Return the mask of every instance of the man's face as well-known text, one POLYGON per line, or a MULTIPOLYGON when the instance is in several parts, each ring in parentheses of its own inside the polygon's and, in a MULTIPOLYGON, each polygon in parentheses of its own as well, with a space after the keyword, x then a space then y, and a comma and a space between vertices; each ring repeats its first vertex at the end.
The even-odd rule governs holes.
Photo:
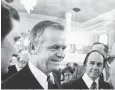
POLYGON ((41 47, 37 47, 38 49, 37 48, 38 56, 39 60, 36 61, 37 65, 38 68, 42 70, 42 71, 46 73, 49 72, 56 70, 60 69, 59 68, 59 63, 63 60, 65 56, 64 51, 66 47, 65 42, 65 40, 64 31, 58 30, 52 30, 56 28, 50 28, 50 27, 46 29, 41 37, 42 39, 43 40, 39 41, 43 43, 39 46, 41 47))
POLYGON ((28 63, 29 59, 29 58, 28 54, 24 53, 26 54, 22 54, 21 53, 20 58, 18 61, 18 65, 20 69, 21 67, 21 69, 28 63))
POLYGON ((88 58, 88 60, 86 64, 86 72, 89 77, 94 80, 98 78, 102 72, 103 68, 103 59, 102 55, 96 52, 94 52, 90 54, 88 58))
POLYGON ((72 76, 71 72, 67 71, 64 73, 64 79, 65 81, 69 81, 72 76))
POLYGON ((12 55, 14 44, 14 42, 15 44, 14 39, 17 35, 18 34, 14 34, 17 30, 17 28, 19 24, 20 23, 14 20, 12 21, 13 23, 13 27, 11 31, 4 39, 1 44, 1 69, 2 75, 6 74, 8 72, 8 68, 10 64, 10 59, 12 55))

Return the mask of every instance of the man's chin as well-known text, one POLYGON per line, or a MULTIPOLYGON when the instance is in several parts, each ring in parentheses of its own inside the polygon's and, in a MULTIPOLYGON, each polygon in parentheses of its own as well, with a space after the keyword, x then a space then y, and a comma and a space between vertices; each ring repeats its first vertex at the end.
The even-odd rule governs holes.
POLYGON ((52 71, 55 71, 59 70, 59 66, 55 67, 57 66, 54 66, 50 67, 51 72, 52 71))

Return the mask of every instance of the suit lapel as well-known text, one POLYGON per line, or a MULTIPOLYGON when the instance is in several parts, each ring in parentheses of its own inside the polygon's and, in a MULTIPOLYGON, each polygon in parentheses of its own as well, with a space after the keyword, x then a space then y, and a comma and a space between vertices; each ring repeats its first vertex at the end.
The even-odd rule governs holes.
POLYGON ((25 78, 27 82, 25 83, 27 83, 27 87, 34 89, 44 89, 42 87, 36 79, 30 70, 29 66, 27 65, 29 64, 27 64, 24 69, 25 71, 25 78))
POLYGON ((86 84, 82 78, 83 77, 80 78, 81 86, 83 89, 89 89, 86 84))

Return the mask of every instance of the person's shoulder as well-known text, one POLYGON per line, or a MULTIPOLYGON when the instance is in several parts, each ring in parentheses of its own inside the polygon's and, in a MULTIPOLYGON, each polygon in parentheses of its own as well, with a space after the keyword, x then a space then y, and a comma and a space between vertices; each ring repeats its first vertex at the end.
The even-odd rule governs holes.
POLYGON ((13 75, 9 77, 5 80, 2 82, 1 87, 3 89, 8 89, 9 87, 9 90, 11 86, 16 84, 18 81, 19 80, 20 80, 18 76, 19 74, 19 72, 18 72, 13 75))
POLYGON ((15 86, 13 85, 18 85, 20 83, 21 85, 22 81, 23 83, 26 75, 25 69, 23 67, 23 69, 9 77, 5 80, 2 82, 1 87, 3 89, 9 89, 13 87, 15 86))
POLYGON ((104 81, 105 82, 101 82, 100 84, 101 88, 106 89, 110 89, 111 87, 109 83, 104 81))
POLYGON ((110 84, 108 82, 104 82, 106 87, 110 89, 110 84))
POLYGON ((77 79, 70 80, 69 82, 67 82, 63 83, 62 86, 63 89, 77 89, 79 85, 80 81, 81 83, 81 78, 77 79))

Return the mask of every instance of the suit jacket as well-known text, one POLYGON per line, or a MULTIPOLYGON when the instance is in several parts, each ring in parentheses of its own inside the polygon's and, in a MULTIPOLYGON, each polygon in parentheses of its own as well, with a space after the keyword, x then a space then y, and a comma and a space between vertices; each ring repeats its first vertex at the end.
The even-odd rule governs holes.
MULTIPOLYGON (((1 88, 4 89, 43 89, 43 88, 40 84, 36 79, 30 70, 29 65, 28 67, 28 63, 23 69, 16 73, 15 74, 4 81, 2 83, 1 88)), ((50 88, 57 88, 55 84, 54 86, 50 84, 48 85, 52 87, 50 88)))
POLYGON ((16 66, 15 65, 11 65, 13 66, 8 67, 8 72, 3 78, 2 76, 2 81, 6 79, 12 75, 17 72, 16 66))
MULTIPOLYGON (((62 85, 63 89, 89 89, 83 80, 82 77, 76 80, 73 80, 69 82, 62 85)), ((110 85, 106 82, 102 81, 104 82, 99 82, 99 89, 110 89, 110 85)))

